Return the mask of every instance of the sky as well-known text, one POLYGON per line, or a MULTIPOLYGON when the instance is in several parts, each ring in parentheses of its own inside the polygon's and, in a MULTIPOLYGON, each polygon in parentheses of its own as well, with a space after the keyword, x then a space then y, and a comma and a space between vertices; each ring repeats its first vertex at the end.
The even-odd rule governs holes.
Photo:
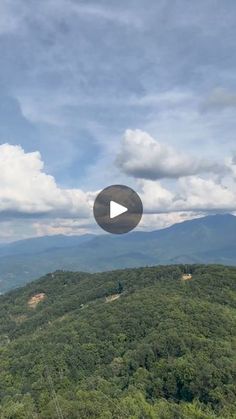
POLYGON ((0 0, 0 186, 0 242, 4 242, 50 234, 83 234, 89 232, 100 233, 92 216, 93 201, 99 191, 112 184, 124 184, 135 189, 143 199, 144 215, 139 228, 143 230, 162 228, 177 222, 209 214, 236 211, 236 145, 235 141, 236 123, 236 28, 235 24, 236 4, 234 0, 200 0, 194 3, 187 0, 127 0, 76 1, 72 0, 0 0))

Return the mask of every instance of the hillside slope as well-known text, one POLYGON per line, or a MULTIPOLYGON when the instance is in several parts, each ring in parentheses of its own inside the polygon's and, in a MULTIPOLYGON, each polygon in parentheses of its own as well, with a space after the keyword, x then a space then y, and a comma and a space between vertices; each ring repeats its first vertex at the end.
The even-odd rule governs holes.
POLYGON ((80 418, 120 419, 127 418, 194 419, 234 418, 236 406, 236 370, 235 366, 236 320, 236 268, 219 266, 207 266, 193 265, 187 269, 193 276, 184 282, 185 265, 132 269, 95 274, 56 272, 0 298, 0 418, 36 418, 40 419, 63 418, 73 419, 80 418), (32 307, 32 301, 38 302, 32 307))
POLYGON ((236 216, 227 215, 216 215, 184 222, 165 229, 151 232, 135 232, 121 236, 104 235, 96 236, 91 235, 67 237, 61 236, 37 238, 19 242, 0 248, 0 293, 8 290, 21 285, 49 272, 60 269, 76 271, 76 270, 92 272, 131 267, 147 266, 161 264, 192 263, 218 263, 230 265, 236 265, 236 216))

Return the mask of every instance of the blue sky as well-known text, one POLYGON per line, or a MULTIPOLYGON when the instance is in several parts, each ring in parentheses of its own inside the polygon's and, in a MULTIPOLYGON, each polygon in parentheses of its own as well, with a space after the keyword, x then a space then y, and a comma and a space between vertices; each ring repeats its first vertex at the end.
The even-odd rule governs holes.
POLYGON ((91 204, 97 191, 110 184, 124 183, 137 189, 143 198, 146 213, 141 228, 158 228, 181 220, 208 213, 235 210, 235 176, 236 82, 235 19, 236 5, 234 1, 207 0, 195 2, 184 1, 148 1, 119 1, 27 0, 2 0, 0 6, 0 144, 0 159, 5 171, 0 174, 2 236, 0 240, 12 240, 34 235, 63 233, 68 234, 91 231, 95 228, 91 216, 91 204))

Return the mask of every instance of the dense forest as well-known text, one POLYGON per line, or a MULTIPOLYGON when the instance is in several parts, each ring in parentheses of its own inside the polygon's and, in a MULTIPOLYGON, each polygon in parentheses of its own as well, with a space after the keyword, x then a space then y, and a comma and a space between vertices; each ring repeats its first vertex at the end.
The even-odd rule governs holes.
POLYGON ((63 272, 59 271, 48 275, 24 287, 0 297, 0 419, 19 419, 32 418, 45 419, 68 419, 85 418, 116 419, 131 418, 190 419, 236 418, 236 268, 212 265, 208 266, 195 265, 189 266, 176 265, 122 270, 96 274, 63 272))

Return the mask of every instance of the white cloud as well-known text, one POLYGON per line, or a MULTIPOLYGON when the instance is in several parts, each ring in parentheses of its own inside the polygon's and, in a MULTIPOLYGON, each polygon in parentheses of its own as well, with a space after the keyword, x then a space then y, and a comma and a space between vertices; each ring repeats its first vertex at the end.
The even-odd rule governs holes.
POLYGON ((59 214, 63 217, 85 217, 90 214, 89 196, 79 189, 62 189, 56 183, 54 178, 43 171, 44 165, 39 152, 26 153, 20 146, 15 146, 3 143, 0 147, 0 212, 8 212, 26 214, 24 215, 43 214, 51 215, 59 214))
POLYGON ((42 123, 62 127, 66 125, 65 118, 63 114, 63 107, 73 105, 73 99, 65 95, 61 95, 57 92, 55 93, 47 91, 46 93, 42 88, 40 91, 36 90, 32 91, 28 95, 25 91, 24 94, 18 93, 15 96, 20 106, 21 112, 25 119, 26 119, 32 123, 42 123))
POLYGON ((215 182, 211 179, 204 179, 197 176, 193 176, 180 179, 177 184, 175 193, 169 190, 164 188, 157 182, 144 180, 141 183, 141 191, 140 195, 143 201, 144 208, 144 212, 149 213, 154 213, 189 212, 189 211, 200 212, 212 212, 224 211, 231 212, 236 210, 236 192, 235 185, 230 187, 215 182))
POLYGON ((186 209, 191 210, 205 210, 209 211, 213 210, 232 211, 236 209, 236 190, 231 190, 230 188, 219 183, 215 183, 212 179, 203 179, 199 177, 191 177, 189 178, 184 178, 179 181, 180 190, 182 194, 179 200, 176 201, 175 205, 176 207, 181 206, 186 209))
POLYGON ((226 167, 215 162, 212 162, 204 159, 200 159, 181 153, 169 146, 161 143, 154 139, 146 132, 139 130, 126 130, 120 150, 116 159, 116 163, 121 170, 127 174, 142 179, 150 179, 152 180, 164 178, 179 178, 185 176, 189 176, 204 172, 218 173, 226 170, 226 167))
POLYGON ((152 231, 156 229, 161 229, 169 227, 173 225, 174 224, 183 222, 187 220, 194 219, 201 217, 205 215, 204 213, 188 212, 169 212, 171 213, 157 214, 144 214, 138 228, 145 231, 152 231))
POLYGON ((89 233, 94 233, 94 223, 93 219, 65 219, 55 218, 57 219, 39 220, 32 223, 32 228, 34 232, 34 235, 38 236, 53 235, 61 234, 66 235, 81 235, 89 233))
POLYGON ((160 182, 147 180, 143 180, 139 182, 141 187, 142 192, 140 194, 142 200, 144 205, 144 212, 155 213, 163 212, 164 213, 169 212, 169 211, 173 205, 174 198, 175 194, 161 186, 160 182))
MULTIPOLYGON (((132 105, 137 106, 151 106, 153 105, 162 106, 162 109, 173 107, 179 107, 185 105, 189 105, 195 99, 193 93, 188 90, 171 89, 173 90, 167 90, 163 92, 154 93, 150 93, 135 98, 131 98, 128 102, 128 106, 132 105)), ((127 99, 123 104, 127 103, 127 99)))
MULTIPOLYGON (((87 192, 77 189, 63 189, 59 187, 53 177, 45 173, 44 165, 39 152, 26 153, 20 146, 14 146, 3 143, 0 147, 0 214, 3 230, 1 237, 5 240, 35 235, 40 236, 46 234, 82 234, 96 231, 96 225, 93 219, 91 210, 98 191, 87 192), (11 215, 13 215, 12 221, 7 220, 11 215), (29 216, 33 219, 26 223, 29 216), (23 217, 16 221, 17 216, 23 217)), ((228 211, 232 212, 236 210, 236 187, 230 178, 231 185, 224 185, 211 179, 204 179, 198 176, 189 176, 178 180, 173 190, 165 188, 159 181, 143 180, 138 181, 141 197, 144 207, 144 215, 139 228, 149 230, 163 227, 211 212, 228 211)))
MULTIPOLYGON (((58 186, 53 176, 47 174, 44 170, 44 165, 39 152, 32 152, 26 153, 21 147, 7 144, 1 144, 0 149, 0 213, 29 216, 41 216, 74 219, 84 218, 91 221, 91 210, 97 191, 85 192, 79 189, 63 189, 58 186)), ((167 189, 159 181, 145 180, 139 181, 145 212, 150 213, 168 213, 182 211, 200 211, 227 210, 232 211, 236 209, 236 202, 235 185, 230 178, 231 186, 218 183, 211 179, 204 179, 198 176, 191 176, 178 179, 174 190, 167 189)), ((80 228, 81 224, 75 226, 80 228)))

